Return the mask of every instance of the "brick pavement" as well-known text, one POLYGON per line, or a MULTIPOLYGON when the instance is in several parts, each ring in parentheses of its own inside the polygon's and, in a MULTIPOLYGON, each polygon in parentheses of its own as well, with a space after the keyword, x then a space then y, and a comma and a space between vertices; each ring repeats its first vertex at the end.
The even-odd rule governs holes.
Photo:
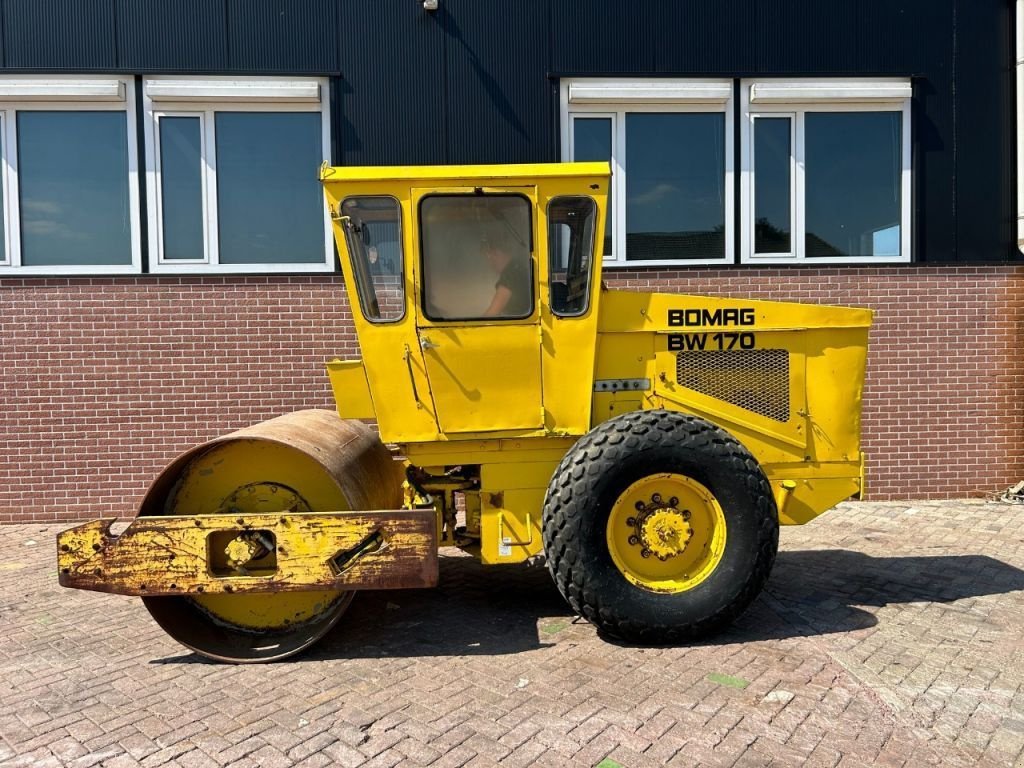
POLYGON ((360 596, 343 622, 315 651, 287 663, 250 667, 210 664, 186 652, 159 631, 138 600, 59 589, 54 572, 53 525, 0 526, 0 766, 418 766, 818 766, 1024 766, 1024 506, 929 502, 918 504, 846 504, 805 527, 783 529, 781 554, 767 590, 735 627, 711 643, 681 648, 632 648, 606 642, 570 615, 541 566, 484 569, 462 555, 442 558, 442 587, 432 591, 371 593, 360 596))

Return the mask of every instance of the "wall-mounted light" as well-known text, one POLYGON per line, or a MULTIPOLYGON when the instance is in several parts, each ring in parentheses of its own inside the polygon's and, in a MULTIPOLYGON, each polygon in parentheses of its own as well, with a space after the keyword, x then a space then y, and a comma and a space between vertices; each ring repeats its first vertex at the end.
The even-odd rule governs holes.
POLYGON ((439 4, 439 0, 423 0, 423 6, 424 10, 429 11, 434 11, 438 10, 439 4))

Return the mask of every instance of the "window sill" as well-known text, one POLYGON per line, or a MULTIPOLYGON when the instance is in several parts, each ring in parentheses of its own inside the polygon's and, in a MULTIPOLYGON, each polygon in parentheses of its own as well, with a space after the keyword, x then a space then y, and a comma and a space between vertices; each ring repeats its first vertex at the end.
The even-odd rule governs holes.
POLYGON ((755 267, 760 266, 803 266, 836 265, 866 266, 882 264, 904 264, 911 263, 911 259, 906 256, 864 257, 807 257, 800 259, 790 256, 776 257, 766 256, 744 257, 739 266, 755 267))
POLYGON ((624 261, 620 260, 610 261, 606 260, 602 262, 603 270, 610 270, 641 268, 659 268, 670 267, 681 268, 695 266, 736 266, 732 260, 724 258, 716 258, 714 259, 674 259, 624 261))
POLYGON ((304 264, 251 264, 211 265, 200 263, 166 264, 152 264, 147 274, 160 275, 179 275, 204 276, 241 274, 248 275, 285 274, 320 274, 336 272, 334 261, 330 263, 304 264))
POLYGON ((135 275, 142 274, 139 266, 135 264, 128 265, 56 265, 34 266, 12 266, 4 265, 0 266, 0 277, 31 277, 74 276, 96 277, 118 275, 135 275))

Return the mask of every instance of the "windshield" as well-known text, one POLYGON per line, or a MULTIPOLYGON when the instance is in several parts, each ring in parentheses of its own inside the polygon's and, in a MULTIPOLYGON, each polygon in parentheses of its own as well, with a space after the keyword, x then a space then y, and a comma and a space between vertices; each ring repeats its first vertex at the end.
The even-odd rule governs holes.
POLYGON ((513 194, 432 195, 424 198, 419 208, 422 241, 424 314, 431 320, 522 319, 533 314, 535 304, 531 250, 531 204, 527 198, 513 194))

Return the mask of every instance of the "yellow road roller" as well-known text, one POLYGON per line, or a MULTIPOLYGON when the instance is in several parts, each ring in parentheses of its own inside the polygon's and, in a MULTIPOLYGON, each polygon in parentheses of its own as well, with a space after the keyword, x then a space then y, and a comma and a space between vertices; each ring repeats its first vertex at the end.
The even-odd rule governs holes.
POLYGON ((779 524, 802 524, 863 489, 860 412, 871 312, 859 309, 607 289, 601 280, 610 175, 606 162, 506 166, 321 168, 321 174, 362 357, 326 363, 338 411, 300 410, 187 450, 155 479, 130 526, 114 536, 109 519, 91 521, 58 535, 58 575, 63 586, 139 596, 164 631, 201 655, 232 662, 269 662, 307 649, 337 623, 358 590, 431 587, 438 582, 438 549, 457 547, 487 565, 513 564, 544 554, 556 587, 571 606, 608 637, 643 644, 683 643, 712 634, 740 614, 763 588, 777 553, 779 524))

